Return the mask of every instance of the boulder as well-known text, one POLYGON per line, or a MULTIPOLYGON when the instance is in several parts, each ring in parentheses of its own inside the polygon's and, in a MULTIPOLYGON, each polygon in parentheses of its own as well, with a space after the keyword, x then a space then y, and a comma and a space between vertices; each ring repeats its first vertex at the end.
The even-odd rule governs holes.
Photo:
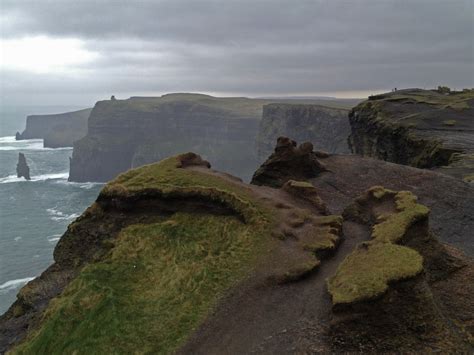
POLYGON ((322 172, 326 171, 325 167, 318 159, 317 153, 313 152, 313 144, 309 142, 302 143, 301 145, 297 146, 296 142, 286 137, 279 137, 274 152, 260 167, 255 173, 252 178, 251 184, 258 185, 264 185, 274 187, 280 187, 290 180, 296 180, 303 181, 317 176, 322 172))

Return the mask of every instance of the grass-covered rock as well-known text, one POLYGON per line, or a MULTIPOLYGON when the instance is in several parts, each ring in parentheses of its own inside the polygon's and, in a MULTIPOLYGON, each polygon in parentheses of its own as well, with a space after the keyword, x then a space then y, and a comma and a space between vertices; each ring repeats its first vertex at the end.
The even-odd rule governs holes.
POLYGON ((368 190, 345 210, 345 218, 372 225, 371 240, 360 245, 341 263, 335 274, 328 282, 328 288, 334 305, 349 304, 378 298, 388 290, 390 283, 414 277, 423 271, 423 257, 415 250, 400 244, 407 238, 412 230, 421 224, 420 235, 415 237, 422 239, 429 233, 426 227, 429 213, 429 209, 425 206, 418 204, 416 196, 407 191, 395 192, 376 185, 368 190))
POLYGON ((328 284, 329 291, 332 296, 332 300, 334 305, 344 304, 348 304, 377 298, 386 292, 391 282, 403 280, 416 276, 422 271, 423 259, 416 251, 407 247, 397 245, 390 243, 367 243, 360 245, 342 262, 334 276, 328 284))

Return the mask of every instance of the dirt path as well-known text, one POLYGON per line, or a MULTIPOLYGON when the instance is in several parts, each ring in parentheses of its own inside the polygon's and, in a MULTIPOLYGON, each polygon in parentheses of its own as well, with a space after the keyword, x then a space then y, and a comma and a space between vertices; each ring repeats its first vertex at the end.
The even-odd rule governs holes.
MULTIPOLYGON (((271 354, 301 352, 326 351, 330 350, 326 341, 325 331, 329 321, 331 303, 326 287, 326 279, 334 274, 339 264, 358 243, 369 238, 369 230, 352 222, 343 222, 343 241, 333 256, 323 260, 318 270, 305 279, 296 282, 280 285, 262 284, 261 279, 253 275, 236 287, 222 300, 213 313, 196 331, 191 338, 179 352, 183 354, 222 354, 267 353, 271 354)), ((296 200, 290 195, 279 189, 249 186, 261 198, 269 201, 289 204, 291 208, 308 208, 306 204, 300 200, 296 200)), ((280 218, 289 218, 290 212, 284 211, 280 218)), ((281 243, 281 248, 286 248, 285 243, 281 243)), ((241 184, 248 188, 248 184, 241 184)))

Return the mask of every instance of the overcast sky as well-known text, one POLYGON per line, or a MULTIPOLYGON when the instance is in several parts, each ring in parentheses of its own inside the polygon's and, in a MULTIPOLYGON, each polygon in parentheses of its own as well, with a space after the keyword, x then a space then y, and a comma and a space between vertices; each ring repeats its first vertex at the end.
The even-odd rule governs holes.
POLYGON ((2 104, 30 103, 90 105, 113 94, 120 98, 136 95, 158 95, 169 92, 203 92, 219 95, 269 96, 296 95, 325 95, 361 97, 369 93, 404 87, 434 87, 441 84, 457 88, 474 87, 474 0, 370 0, 346 1, 262 0, 116 1, 108 0, 0 0, 1 42, 0 75, 2 104))

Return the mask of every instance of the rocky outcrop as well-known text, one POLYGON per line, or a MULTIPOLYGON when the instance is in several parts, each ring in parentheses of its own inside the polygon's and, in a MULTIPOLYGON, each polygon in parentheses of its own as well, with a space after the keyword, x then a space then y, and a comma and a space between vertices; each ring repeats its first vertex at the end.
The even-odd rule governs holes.
POLYGON ((328 153, 313 152, 313 145, 309 141, 297 146, 296 142, 286 137, 279 137, 274 152, 260 167, 254 174, 250 184, 259 185, 263 185, 275 187, 280 187, 289 180, 306 180, 315 177, 322 172, 326 170, 323 164, 318 161, 319 156, 326 156, 328 153))
POLYGON ((348 117, 349 110, 344 109, 332 108, 318 105, 290 104, 275 104, 264 105, 257 140, 257 151, 259 162, 264 160, 272 153, 275 140, 280 136, 286 136, 296 141, 303 142, 310 141, 317 150, 322 150, 332 153, 350 153, 347 139, 350 133, 350 127, 348 117))
POLYGON ((75 141, 83 137, 87 134, 87 122, 91 109, 86 109, 77 111, 58 114, 42 115, 31 115, 27 117, 26 126, 25 130, 21 133, 17 132, 16 137, 17 140, 30 139, 44 139, 44 147, 54 148, 63 147, 71 147, 75 141))
POLYGON ((424 352, 428 343, 431 349, 451 349, 458 351, 469 349, 469 337, 473 330, 474 309, 470 306, 474 300, 470 297, 454 301, 461 307, 465 306, 469 309, 450 310, 451 302, 446 299, 446 294, 464 291, 463 277, 472 277, 474 270, 473 262, 452 249, 441 244, 429 230, 429 208, 417 203, 417 197, 408 191, 396 192, 377 186, 363 193, 344 211, 344 217, 362 228, 371 230, 371 239, 358 245, 339 266, 336 272, 327 282, 333 305, 330 334, 334 352, 375 352, 408 351, 424 352), (448 279, 452 288, 438 285, 448 279), (457 325, 453 329, 451 321, 457 325))
POLYGON ((27 180, 31 180, 29 167, 26 161, 25 155, 23 153, 19 153, 18 161, 16 169, 18 178, 23 177, 27 180))
POLYGON ((351 148, 354 153, 420 168, 426 168, 436 170, 468 181, 472 179, 474 172, 474 90, 466 90, 461 92, 441 93, 432 90, 408 89, 380 95, 372 96, 366 101, 355 107, 350 113, 351 134, 349 140, 351 148))

